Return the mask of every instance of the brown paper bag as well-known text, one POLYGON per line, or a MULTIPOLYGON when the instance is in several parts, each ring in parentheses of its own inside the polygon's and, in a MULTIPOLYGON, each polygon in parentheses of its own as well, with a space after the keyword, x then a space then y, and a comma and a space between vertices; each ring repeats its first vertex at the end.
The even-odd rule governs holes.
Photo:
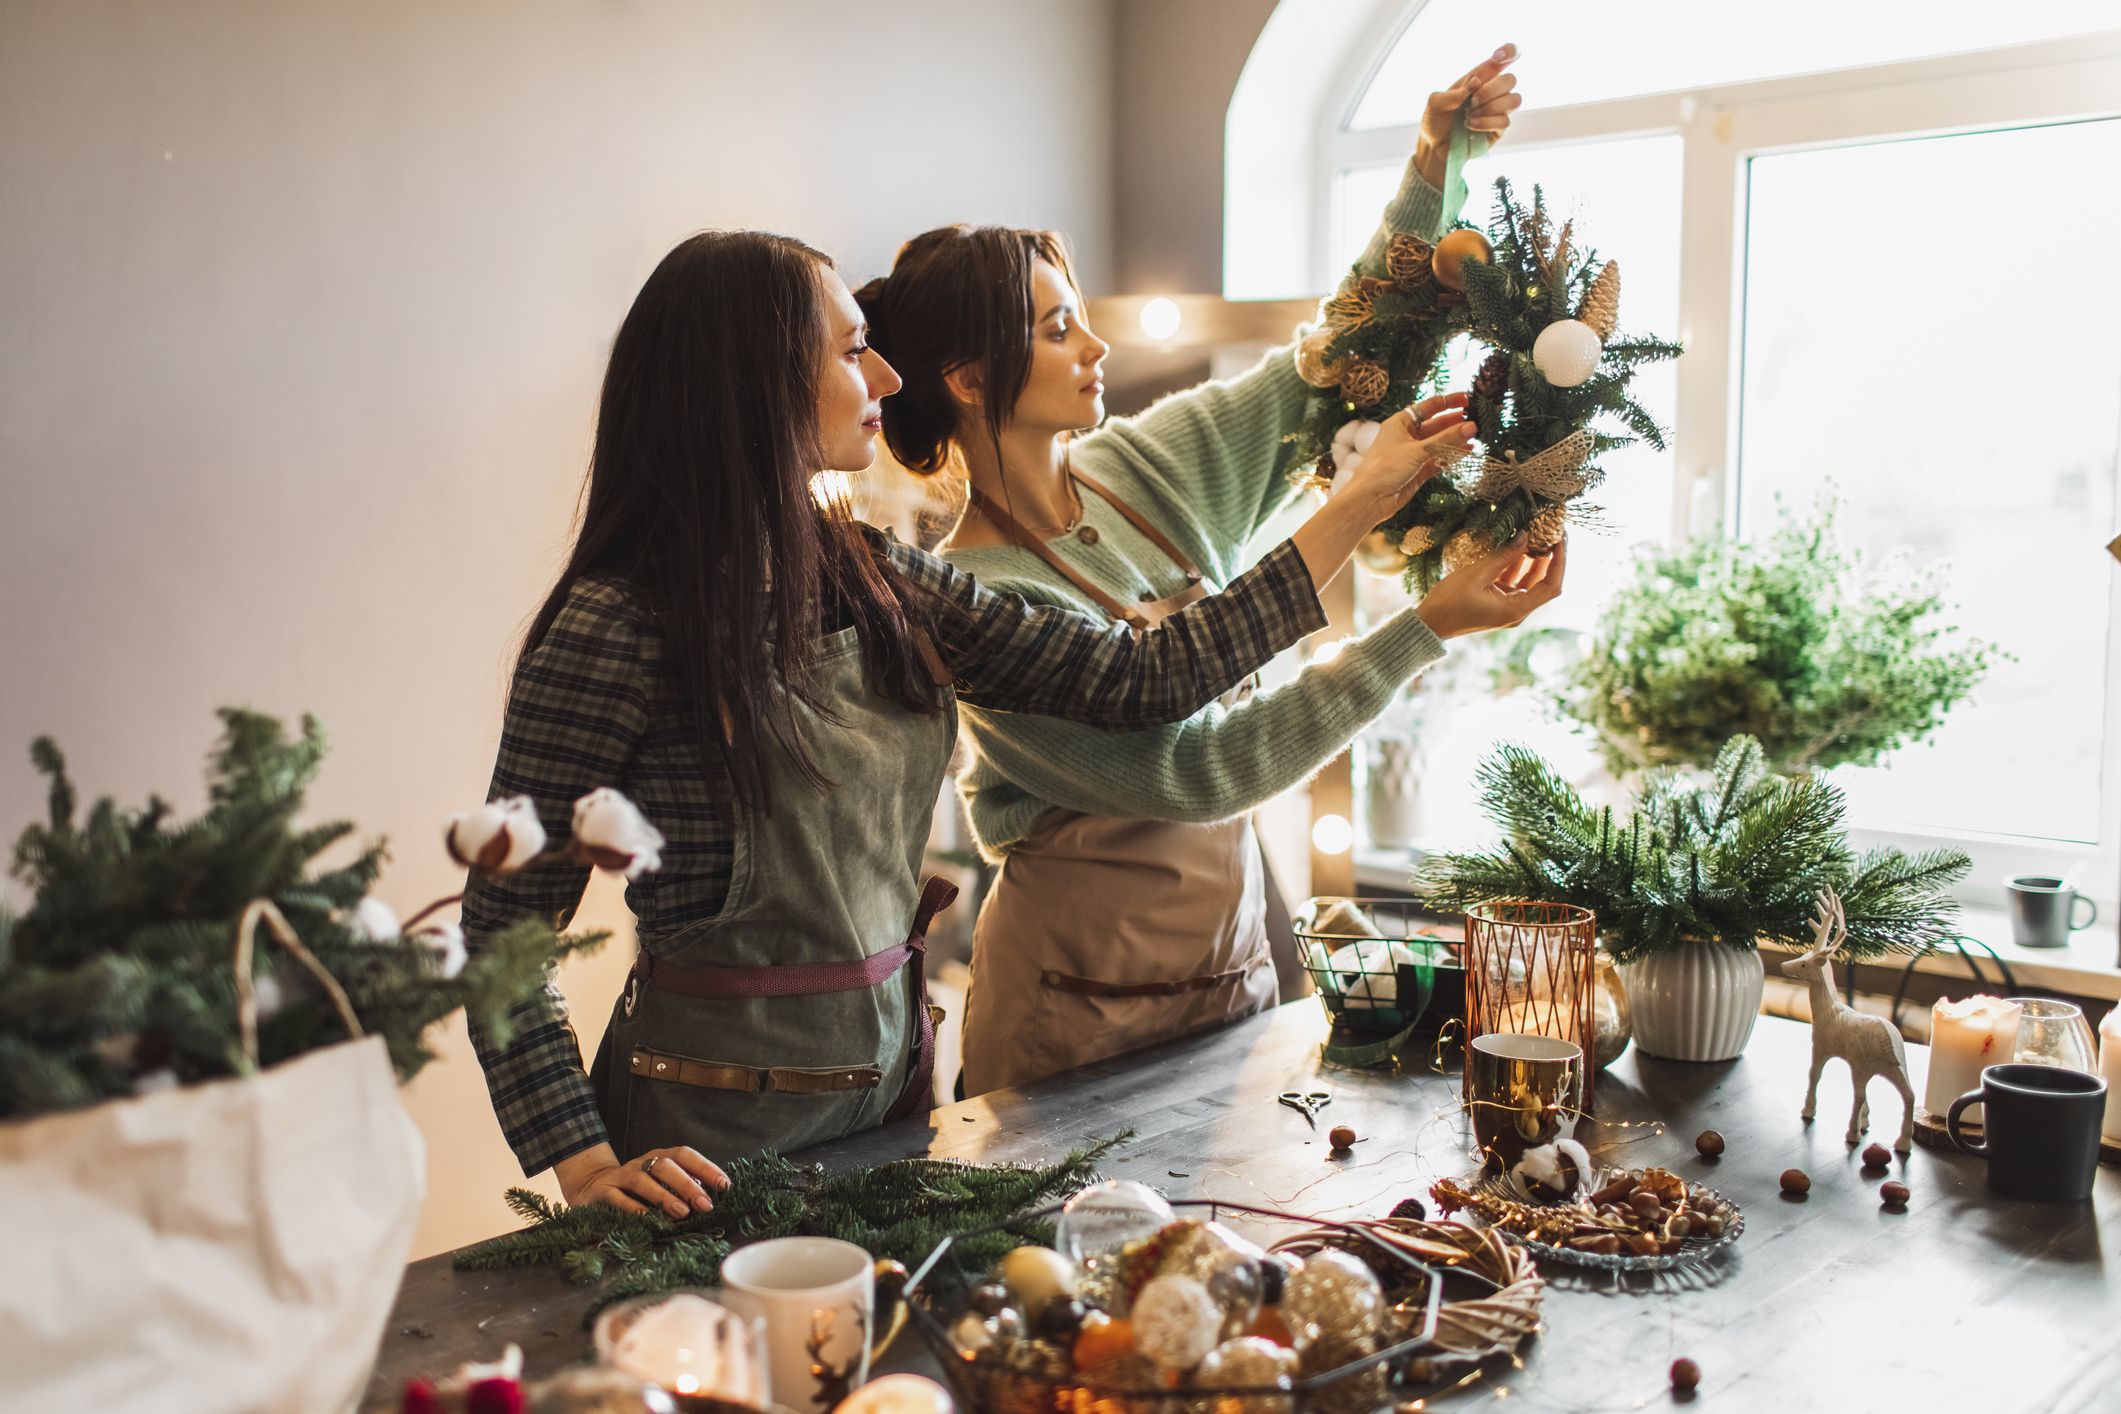
POLYGON ((371 1037, 317 1050, 248 1077, 205 1083, 0 1127, 0 1210, 10 1227, 0 1294, 0 1414, 46 1414, 60 1410, 165 1414, 349 1410, 360 1396, 396 1293, 424 1194, 424 1142, 403 1107, 383 1042, 371 1037))

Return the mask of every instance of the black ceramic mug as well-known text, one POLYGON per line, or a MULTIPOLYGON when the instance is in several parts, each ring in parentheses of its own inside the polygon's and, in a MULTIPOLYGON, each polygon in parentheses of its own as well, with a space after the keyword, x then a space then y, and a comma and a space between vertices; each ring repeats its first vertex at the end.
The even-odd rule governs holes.
POLYGON ((2102 1078, 2074 1068, 2013 1062, 1989 1067, 1982 1072, 1982 1086, 1952 1101, 1945 1119, 1952 1143, 1964 1152, 1989 1159, 1989 1188, 2003 1196, 2044 1201, 2078 1202, 2089 1199, 2096 1174, 2107 1085, 2102 1078), (1962 1132, 1962 1116, 1967 1107, 1983 1105, 1983 1140, 1974 1142, 1962 1132))

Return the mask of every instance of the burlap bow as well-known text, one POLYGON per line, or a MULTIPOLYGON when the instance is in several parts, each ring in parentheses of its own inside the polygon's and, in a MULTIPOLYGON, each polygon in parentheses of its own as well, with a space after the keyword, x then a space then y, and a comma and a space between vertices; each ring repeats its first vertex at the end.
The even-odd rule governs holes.
POLYGON ((1585 489, 1589 480, 1588 465, 1595 445, 1588 429, 1579 430, 1521 463, 1513 450, 1502 459, 1488 457, 1483 462, 1477 482, 1467 492, 1473 497, 1493 504, 1521 488, 1545 502, 1565 502, 1585 489))

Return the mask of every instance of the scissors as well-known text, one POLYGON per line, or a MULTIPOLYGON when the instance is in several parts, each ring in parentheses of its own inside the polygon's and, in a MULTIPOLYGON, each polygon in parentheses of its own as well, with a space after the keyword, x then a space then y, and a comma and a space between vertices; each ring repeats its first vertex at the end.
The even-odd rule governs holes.
POLYGON ((1309 1091, 1284 1091, 1278 1097, 1279 1103, 1303 1112, 1310 1127, 1315 1131, 1317 1112, 1331 1102, 1331 1092, 1322 1089, 1309 1091))

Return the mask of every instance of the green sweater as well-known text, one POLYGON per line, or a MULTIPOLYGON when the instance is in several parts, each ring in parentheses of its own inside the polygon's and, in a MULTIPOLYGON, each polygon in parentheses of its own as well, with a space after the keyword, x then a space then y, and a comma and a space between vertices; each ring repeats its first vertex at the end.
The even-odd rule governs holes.
MULTIPOLYGON (((1341 751, 1413 675, 1444 656, 1444 646, 1408 606, 1327 661, 1313 663, 1287 684, 1231 707, 1216 704, 1170 727, 1120 732, 966 706, 959 708, 973 759, 958 781, 978 846, 993 861, 1027 836, 1039 816, 1054 806, 1091 814, 1210 823, 1241 814, 1307 779, 1341 751)), ((1071 461, 1153 523, 1198 565, 1214 591, 1236 577, 1247 542, 1297 496, 1285 435, 1299 426, 1308 392, 1285 346, 1236 379, 1203 385, 1165 398, 1137 417, 1115 420, 1071 444, 1071 461)), ((1098 530, 1094 545, 1067 534, 1048 545, 1078 573, 1124 603, 1161 598, 1183 589, 1181 571, 1101 497, 1083 494, 1083 522, 1098 530)), ((1456 151, 1441 194, 1410 166, 1358 266, 1366 274, 1383 275, 1386 243, 1399 230, 1434 240, 1465 200, 1456 151)), ((991 587, 1096 615, 1099 607, 1038 558, 1017 546, 951 550, 945 557, 991 587)))

